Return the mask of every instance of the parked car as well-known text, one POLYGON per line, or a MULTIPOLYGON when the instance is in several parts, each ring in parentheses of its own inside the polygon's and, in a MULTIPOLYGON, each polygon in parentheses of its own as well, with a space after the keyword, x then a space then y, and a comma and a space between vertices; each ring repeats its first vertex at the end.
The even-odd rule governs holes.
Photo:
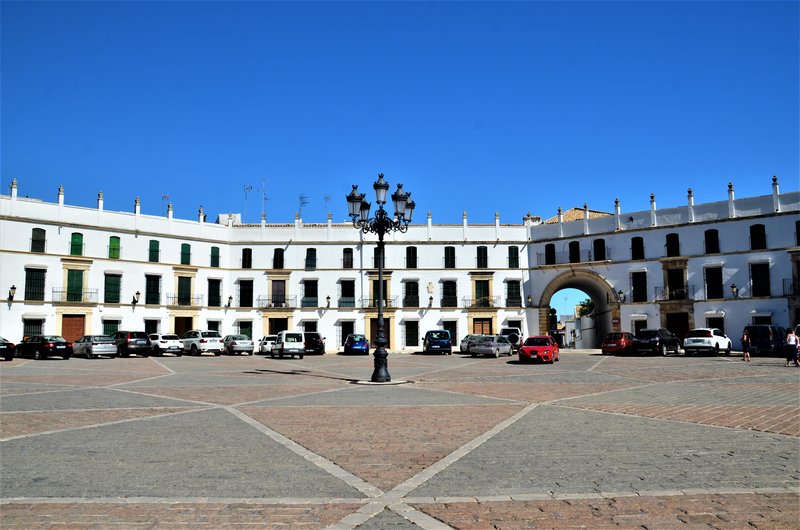
POLYGON ((520 362, 528 362, 539 361, 548 363, 559 362, 559 347, 556 341, 550 336, 533 336, 525 339, 518 352, 520 362))
POLYGON ((175 334, 156 334, 158 333, 149 335, 152 345, 152 355, 161 356, 165 353, 171 353, 179 357, 183 355, 183 344, 180 338, 175 334))
POLYGON ((228 355, 243 354, 252 355, 254 350, 254 344, 251 338, 246 335, 240 334, 232 334, 226 336, 222 339, 224 350, 228 355))
POLYGON ((472 344, 477 340, 477 338, 483 336, 479 334, 467 334, 460 342, 459 348, 461 353, 469 353, 469 349, 472 344))
POLYGON ((498 358, 500 354, 505 354, 509 356, 513 354, 513 348, 511 343, 507 337, 503 335, 483 335, 470 347, 470 352, 473 357, 480 355, 490 355, 498 358))
POLYGON ((452 345, 450 332, 446 330, 431 330, 426 332, 423 341, 423 353, 427 353, 431 352, 442 353, 449 355, 452 354, 452 345))
POLYGON ((667 329, 663 328, 656 329, 643 329, 638 331, 635 336, 635 348, 637 353, 650 352, 665 355, 670 351, 677 354, 680 350, 681 346, 681 342, 679 338, 667 329))
POLYGON ((0 356, 7 361, 13 360, 15 353, 15 344, 0 336, 0 356))
POLYGON ((260 340, 258 349, 259 353, 266 354, 270 353, 273 345, 277 338, 277 335, 264 335, 260 340))
POLYGON ((117 348, 113 338, 108 335, 86 335, 73 342, 72 346, 74 356, 83 355, 88 359, 92 359, 101 356, 108 356, 115 357, 117 354, 117 348))
POLYGON ((504 327, 500 329, 499 334, 505 336, 511 344, 514 351, 518 350, 521 344, 522 337, 522 333, 520 328, 514 327, 504 327))
POLYGON ((127 357, 132 354, 136 354, 144 357, 148 357, 152 348, 152 344, 148 335, 142 331, 118 331, 111 335, 117 349, 117 355, 120 357, 127 357))
POLYGON ((299 331, 280 331, 278 335, 270 353, 273 358, 277 355, 281 358, 286 354, 293 358, 296 354, 302 360, 305 352, 305 346, 303 332, 299 331))
POLYGON ((223 349, 222 337, 218 331, 204 330, 189 330, 181 336, 184 353, 188 353, 194 356, 198 356, 206 352, 212 352, 216 357, 220 355, 223 349))
POLYGON ((751 355, 763 355, 784 356, 784 342, 787 332, 783 327, 775 325, 748 325, 743 329, 747 330, 751 343, 749 351, 751 355))
POLYGON ((721 350, 727 355, 730 355, 732 347, 732 342, 719 328, 696 328, 689 331, 683 341, 683 347, 685 354, 698 353, 703 351, 713 353, 718 356, 721 350))
POLYGON ((346 337, 343 354, 360 354, 369 355, 369 343, 365 336, 361 334, 350 334, 346 337))
POLYGON ((318 333, 314 332, 304 332, 304 338, 305 354, 316 354, 321 355, 325 353, 325 338, 318 333))
POLYGON ((26 338, 15 347, 15 355, 18 357, 30 357, 39 360, 54 356, 60 356, 65 360, 69 360, 73 353, 72 344, 62 337, 54 335, 35 335, 26 338))
POLYGON ((635 338, 631 333, 625 332, 613 332, 606 335, 601 345, 602 354, 610 354, 635 353, 635 338))

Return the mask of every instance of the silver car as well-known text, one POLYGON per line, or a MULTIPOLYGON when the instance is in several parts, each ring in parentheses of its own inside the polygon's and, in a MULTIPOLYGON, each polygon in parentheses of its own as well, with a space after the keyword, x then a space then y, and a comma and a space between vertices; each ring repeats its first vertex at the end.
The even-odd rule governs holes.
POLYGON ((473 357, 480 355, 488 355, 497 357, 501 354, 512 355, 513 351, 512 344, 506 336, 502 335, 486 335, 478 338, 470 347, 470 352, 473 357))
POLYGON ((73 355, 84 355, 88 359, 93 359, 102 356, 117 357, 117 347, 112 337, 105 335, 86 335, 73 342, 73 355))
POLYGON ((469 334, 464 336, 460 343, 459 347, 461 353, 467 353, 470 351, 470 347, 483 335, 477 334, 469 334))
POLYGON ((231 334, 233 335, 228 335, 223 338, 223 344, 224 350, 228 355, 243 354, 252 355, 254 350, 254 344, 250 337, 242 334, 231 334))

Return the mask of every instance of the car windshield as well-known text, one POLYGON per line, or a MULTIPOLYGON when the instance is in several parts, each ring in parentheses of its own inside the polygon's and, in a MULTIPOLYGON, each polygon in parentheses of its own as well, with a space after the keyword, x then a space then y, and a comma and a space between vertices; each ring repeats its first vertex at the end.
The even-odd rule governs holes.
POLYGON ((524 346, 546 346, 550 344, 549 339, 544 337, 530 337, 524 342, 524 346))
POLYGON ((93 341, 98 342, 113 342, 113 341, 112 337, 105 335, 98 335, 100 336, 95 336, 93 337, 93 341))
POLYGON ((692 330, 687 333, 686 337, 691 337, 695 338, 700 337, 711 337, 713 333, 709 330, 701 329, 695 329, 697 330, 692 330))
POLYGON ((179 338, 177 335, 171 334, 167 334, 162 336, 162 339, 167 340, 179 340, 179 338))
POLYGON ((440 340, 449 340, 449 333, 445 331, 432 331, 434 332, 430 332, 430 337, 431 339, 440 340))
POLYGON ((149 338, 147 334, 143 332, 131 332, 130 334, 130 338, 145 339, 149 338))
POLYGON ((658 331, 656 330, 642 330, 637 333, 636 337, 640 339, 650 339, 658 337, 658 331))
POLYGON ((248 337, 244 335, 232 335, 231 338, 233 340, 250 340, 249 337, 248 337))
POLYGON ((66 342, 66 341, 63 337, 57 336, 44 336, 43 339, 47 342, 66 342))
POLYGON ((220 338, 220 336, 218 332, 214 331, 209 331, 207 332, 203 332, 202 331, 201 336, 205 338, 220 338))
POLYGON ((623 333, 611 333, 606 336, 606 340, 620 340, 624 338, 625 338, 623 333))
POLYGON ((348 339, 352 342, 361 342, 365 341, 365 336, 363 335, 350 335, 348 339))
POLYGON ((294 334, 290 335, 289 334, 285 335, 285 342, 288 343, 292 343, 303 342, 302 338, 300 335, 294 334))
POLYGON ((476 338, 476 341, 480 343, 488 342, 492 342, 494 338, 493 336, 482 336, 476 338))

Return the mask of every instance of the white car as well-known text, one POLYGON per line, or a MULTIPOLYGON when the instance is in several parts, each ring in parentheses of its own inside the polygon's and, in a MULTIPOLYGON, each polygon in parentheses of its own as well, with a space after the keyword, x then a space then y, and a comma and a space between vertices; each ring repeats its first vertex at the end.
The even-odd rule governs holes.
POLYGON ((730 355, 732 347, 732 342, 719 328, 695 328, 688 332, 683 342, 683 348, 686 354, 703 352, 710 352, 719 355, 721 351, 726 355, 730 355))
POLYGON ((273 358, 277 355, 281 358, 285 355, 292 357, 298 355, 302 360, 305 352, 304 334, 300 331, 280 331, 270 353, 273 358))
POLYGON ((200 355, 205 352, 210 352, 217 356, 221 355, 223 348, 222 338, 218 331, 196 330, 189 330, 181 338, 184 352, 196 356, 200 355))
POLYGON ((160 334, 156 333, 149 335, 152 345, 152 355, 159 356, 163 355, 165 353, 170 353, 180 357, 183 353, 183 343, 177 335, 173 334, 160 334))
POLYGON ((473 357, 479 355, 488 355, 497 357, 501 354, 512 355, 513 351, 512 344, 506 336, 502 335, 486 335, 478 338, 470 347, 469 351, 473 357))
POLYGON ((260 339, 259 344, 258 351, 263 354, 267 354, 271 353, 271 350, 273 345, 277 339, 277 335, 266 335, 260 339))

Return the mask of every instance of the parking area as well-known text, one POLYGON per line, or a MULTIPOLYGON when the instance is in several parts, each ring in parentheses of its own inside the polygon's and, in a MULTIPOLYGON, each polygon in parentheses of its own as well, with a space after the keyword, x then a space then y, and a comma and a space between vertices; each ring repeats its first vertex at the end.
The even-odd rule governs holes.
POLYGON ((800 368, 786 367, 782 358, 756 358, 745 364, 739 356, 604 356, 593 350, 562 350, 557 364, 519 364, 515 357, 389 354, 392 385, 365 385, 373 370, 372 356, 327 355, 277 359, 262 356, 17 360, 0 363, 0 528, 287 528, 797 528, 800 517, 800 368))

